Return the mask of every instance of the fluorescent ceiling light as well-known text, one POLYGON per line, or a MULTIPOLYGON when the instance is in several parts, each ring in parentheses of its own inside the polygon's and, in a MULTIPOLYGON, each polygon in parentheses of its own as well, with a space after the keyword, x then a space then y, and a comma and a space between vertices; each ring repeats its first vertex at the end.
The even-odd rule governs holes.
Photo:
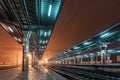
POLYGON ((117 50, 119 51, 115 51, 118 53, 120 53, 120 50, 117 50))
POLYGON ((51 12, 52 6, 50 3, 49 7, 48 16, 50 16, 51 12))
POLYGON ((21 39, 18 39, 19 42, 21 42, 21 39))
POLYGON ((12 32, 14 31, 10 28, 12 27, 8 27, 8 29, 12 32))
POLYGON ((90 56, 93 56, 92 52, 91 54, 90 52, 90 56))
POLYGON ((44 36, 47 36, 47 32, 46 33, 45 31, 44 36))
POLYGON ((0 23, 5 30, 7 30, 6 25, 4 25, 1 21, 0 23))
POLYGON ((75 46, 74 49, 79 49, 81 47, 75 46))
POLYGON ((87 45, 91 44, 91 42, 86 42, 82 45, 87 45))
POLYGON ((110 33, 106 33, 100 36, 101 38, 109 36, 110 33))
POLYGON ((106 33, 100 36, 102 38, 108 37, 115 33, 115 32, 111 33, 106 33))
POLYGON ((88 57, 88 55, 86 54, 83 56, 88 57))
POLYGON ((45 44, 45 41, 43 41, 43 44, 45 44))

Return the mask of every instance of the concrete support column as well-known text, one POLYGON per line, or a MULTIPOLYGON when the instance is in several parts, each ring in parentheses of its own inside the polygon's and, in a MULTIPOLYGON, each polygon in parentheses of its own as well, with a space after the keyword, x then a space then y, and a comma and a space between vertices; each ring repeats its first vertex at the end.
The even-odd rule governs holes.
POLYGON ((33 50, 32 57, 32 67, 36 66, 35 65, 35 52, 33 50))
POLYGON ((110 64, 110 55, 107 55, 107 64, 110 64))
POLYGON ((90 57, 91 61, 91 64, 93 64, 93 56, 90 57))
POLYGON ((26 52, 25 52, 24 48, 25 48, 23 45, 23 52, 22 65, 22 71, 28 71, 29 67, 29 59, 28 54, 30 53, 26 52))
POLYGON ((68 64, 70 64, 70 60, 68 58, 68 64))
POLYGON ((97 65, 98 61, 98 55, 96 53, 95 58, 95 62, 97 65))
POLYGON ((68 64, 68 60, 66 58, 66 64, 68 64))
POLYGON ((29 67, 29 55, 28 57, 29 52, 26 52, 26 59, 25 70, 28 71, 29 67))
POLYGON ((76 64, 76 57, 73 57, 74 62, 72 63, 75 64, 76 64))
POLYGON ((27 35, 25 36, 23 42, 24 40, 23 49, 23 61, 22 68, 23 66, 22 70, 24 71, 28 71, 29 65, 29 55, 28 57, 29 51, 29 39, 32 33, 32 31, 28 31, 27 35))
POLYGON ((38 68, 38 58, 36 54, 34 58, 35 60, 35 67, 38 68))
POLYGON ((79 62, 79 58, 77 56, 76 60, 77 58, 77 65, 79 62))
POLYGON ((80 58, 81 62, 79 63, 83 64, 83 58, 82 57, 80 58))
POLYGON ((100 46, 101 54, 101 64, 105 64, 106 62, 106 50, 107 46, 105 44, 104 46, 100 46))

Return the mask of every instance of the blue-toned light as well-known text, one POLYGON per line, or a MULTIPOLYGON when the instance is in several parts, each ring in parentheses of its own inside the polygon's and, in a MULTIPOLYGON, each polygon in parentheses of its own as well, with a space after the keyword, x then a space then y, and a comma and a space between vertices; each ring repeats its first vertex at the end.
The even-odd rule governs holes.
POLYGON ((44 30, 41 29, 40 32, 40 36, 44 36, 44 30))
POLYGON ((106 33, 100 36, 101 38, 109 36, 110 33, 106 33))
POLYGON ((111 33, 106 33, 100 36, 102 38, 108 37, 115 33, 115 32, 111 33))
POLYGON ((100 56, 100 52, 96 52, 98 56, 99 54, 100 56))
POLYGON ((91 44, 91 42, 86 42, 82 45, 87 45, 91 44))
POLYGON ((85 57, 89 57, 86 53, 84 56, 85 57))
POLYGON ((45 41, 43 41, 43 44, 45 44, 45 41))
POLYGON ((47 36, 47 32, 45 32, 44 34, 45 38, 47 36))
POLYGON ((45 41, 47 45, 48 41, 48 40, 45 41))
POLYGON ((54 7, 54 12, 53 10, 54 16, 53 14, 54 20, 55 20, 59 12, 60 8, 60 6, 62 2, 63 1, 59 0, 56 5, 56 7, 54 7))
POLYGON ((40 44, 42 44, 42 42, 44 41, 40 40, 40 44))
POLYGON ((93 56, 95 54, 90 53, 90 56, 93 56))
POLYGON ((50 3, 49 7, 48 16, 50 16, 52 8, 52 5, 50 3))
POLYGON ((116 51, 112 50, 107 50, 108 53, 114 53, 116 51))
POLYGON ((80 47, 75 46, 74 49, 79 49, 80 47))
POLYGON ((120 50, 117 50, 119 51, 115 51, 118 53, 120 53, 120 50))
POLYGON ((48 36, 52 35, 51 34, 51 30, 52 29, 48 30, 48 36))

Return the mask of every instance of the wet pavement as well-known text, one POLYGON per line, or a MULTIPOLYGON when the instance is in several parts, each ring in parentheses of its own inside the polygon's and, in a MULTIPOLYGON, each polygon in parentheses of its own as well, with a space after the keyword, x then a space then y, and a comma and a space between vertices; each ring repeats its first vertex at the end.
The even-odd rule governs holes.
POLYGON ((31 67, 31 68, 28 69, 30 70, 22 72, 21 69, 22 68, 14 68, 10 69, 0 70, 0 80, 67 80, 65 79, 61 76, 60 75, 55 73, 55 72, 52 71, 42 67, 43 68, 37 69, 35 69, 31 67))

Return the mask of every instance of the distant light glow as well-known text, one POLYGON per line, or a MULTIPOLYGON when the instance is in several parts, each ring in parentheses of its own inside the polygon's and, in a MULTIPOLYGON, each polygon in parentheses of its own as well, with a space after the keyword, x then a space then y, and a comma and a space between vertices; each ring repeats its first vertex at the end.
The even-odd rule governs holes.
POLYGON ((26 55, 29 57, 31 57, 31 54, 29 53, 26 55))
POLYGON ((8 27, 8 29, 12 32, 14 31, 10 28, 12 27, 8 27))
POLYGON ((50 16, 51 12, 52 6, 50 3, 49 7, 48 16, 50 16))
POLYGON ((43 59, 45 60, 45 63, 48 63, 48 58, 43 59))

